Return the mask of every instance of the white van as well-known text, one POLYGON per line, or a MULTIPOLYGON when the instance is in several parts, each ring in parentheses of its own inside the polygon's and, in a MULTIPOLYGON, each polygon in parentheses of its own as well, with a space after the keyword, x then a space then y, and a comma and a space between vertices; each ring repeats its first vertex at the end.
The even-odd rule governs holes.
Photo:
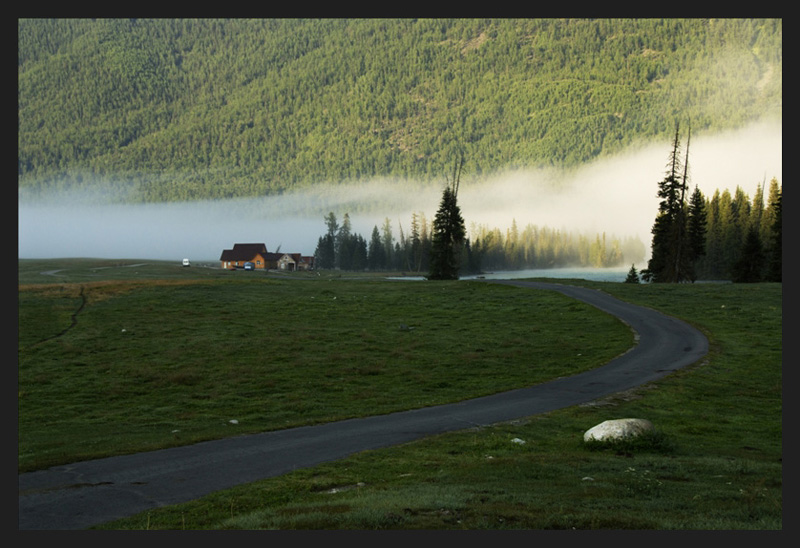
POLYGON ((190 262, 188 258, 184 258, 182 262, 182 264, 184 267, 188 267, 190 266, 190 262))

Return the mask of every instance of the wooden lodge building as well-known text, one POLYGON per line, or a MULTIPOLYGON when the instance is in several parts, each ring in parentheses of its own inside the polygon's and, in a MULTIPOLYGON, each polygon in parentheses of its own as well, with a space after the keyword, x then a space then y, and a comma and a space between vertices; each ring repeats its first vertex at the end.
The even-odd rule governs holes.
POLYGON ((304 256, 298 253, 268 252, 265 243, 235 243, 233 248, 223 250, 220 258, 221 268, 231 270, 245 268, 246 263, 252 263, 252 268, 259 270, 266 270, 270 269, 288 271, 312 270, 314 266, 314 256, 304 256))

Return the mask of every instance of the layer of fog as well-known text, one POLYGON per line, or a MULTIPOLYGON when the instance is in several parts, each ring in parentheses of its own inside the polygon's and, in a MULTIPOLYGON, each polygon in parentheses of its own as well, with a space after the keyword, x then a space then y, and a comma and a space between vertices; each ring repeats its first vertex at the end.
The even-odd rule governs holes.
MULTIPOLYGON (((447 174, 443 174, 441 183, 426 186, 383 181, 361 184, 324 185, 307 191, 267 198, 138 205, 98 204, 96 198, 79 194, 33 203, 20 195, 18 211, 18 257, 25 258, 89 257, 176 260, 186 257, 199 261, 216 261, 223 250, 238 242, 264 242, 269 250, 313 255, 319 236, 327 231, 323 216, 333 211, 340 223, 348 212, 354 232, 369 240, 374 226, 381 228, 388 217, 396 239, 402 230, 409 235, 412 213, 423 214, 429 222, 434 218, 447 174)), ((649 250, 650 232, 658 207, 657 184, 664 176, 671 143, 667 142, 641 147, 614 158, 591 163, 568 177, 543 171, 501 174, 483 183, 469 183, 469 173, 462 174, 458 198, 468 228, 481 225, 506 231, 514 220, 520 229, 528 224, 575 232, 639 239, 649 250)), ((780 124, 759 124, 745 130, 714 136, 693 136, 690 146, 690 186, 697 185, 706 196, 727 189, 733 193, 739 186, 752 198, 758 185, 776 178, 782 182, 782 130, 780 124)))

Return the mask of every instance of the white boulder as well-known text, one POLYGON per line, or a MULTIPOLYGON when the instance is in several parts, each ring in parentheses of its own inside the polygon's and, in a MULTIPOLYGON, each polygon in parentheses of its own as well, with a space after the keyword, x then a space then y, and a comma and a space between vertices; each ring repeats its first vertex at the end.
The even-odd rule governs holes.
POLYGON ((591 428, 584 433, 584 442, 589 441, 593 439, 597 441, 608 441, 617 440, 640 435, 653 430, 653 424, 649 421, 645 419, 629 418, 621 419, 607 420, 591 428))

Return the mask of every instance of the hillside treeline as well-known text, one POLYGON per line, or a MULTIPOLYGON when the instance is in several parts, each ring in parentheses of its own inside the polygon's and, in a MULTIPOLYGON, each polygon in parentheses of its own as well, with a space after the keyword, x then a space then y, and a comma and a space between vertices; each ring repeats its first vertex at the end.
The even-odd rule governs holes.
POLYGON ((499 19, 310 19, 23 19, 18 21, 18 185, 32 191, 55 187, 89 186, 122 192, 126 200, 151 202, 270 195, 320 183, 382 179, 428 181, 440 178, 451 158, 460 153, 468 159, 464 169, 478 178, 505 169, 551 166, 568 168, 619 151, 638 141, 667 138, 678 115, 700 133, 740 127, 754 120, 782 116, 782 21, 778 19, 499 19))

